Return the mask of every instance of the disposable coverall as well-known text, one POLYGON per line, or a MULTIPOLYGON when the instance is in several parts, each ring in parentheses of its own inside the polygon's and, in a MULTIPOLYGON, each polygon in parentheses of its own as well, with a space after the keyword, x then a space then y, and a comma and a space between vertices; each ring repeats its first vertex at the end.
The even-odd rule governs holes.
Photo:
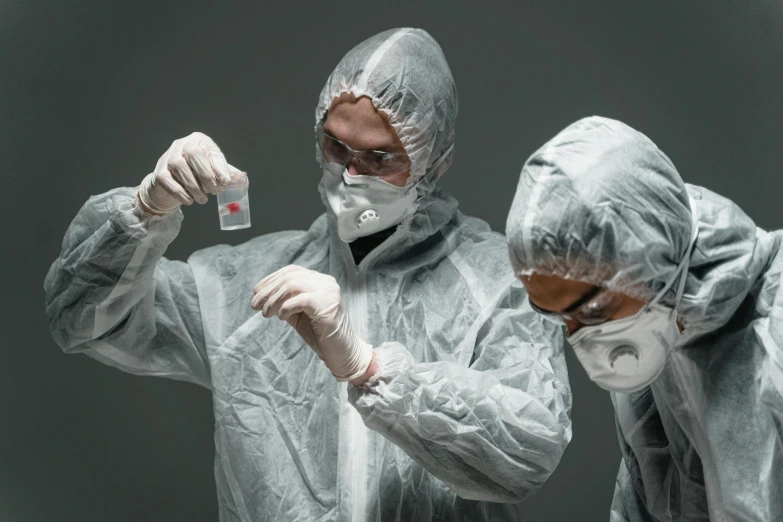
MULTIPOLYGON (((611 288, 635 297, 648 298, 661 289, 686 252, 691 232, 690 196, 695 204, 699 228, 688 269, 684 295, 678 311, 686 330, 669 356, 662 374, 648 387, 634 393, 611 393, 622 458, 610 517, 611 521, 783 521, 783 306, 781 232, 767 232, 758 228, 736 204, 706 189, 684 183, 670 160, 647 137, 617 121, 595 117, 574 123, 531 156, 524 168, 506 226, 511 260, 518 274, 550 274, 611 288)), ((672 306, 675 291, 672 287, 661 304, 672 306)))
MULTIPOLYGON (((83 353, 130 373, 170 377, 196 383, 213 390, 216 454, 215 469, 221 521, 302 520, 514 520, 520 502, 540 487, 555 468, 570 437, 570 399, 561 334, 528 308, 526 294, 511 272, 504 239, 480 220, 460 214, 455 200, 426 180, 418 185, 420 200, 417 211, 356 265, 348 245, 339 240, 332 211, 320 216, 308 230, 267 234, 236 247, 221 245, 194 253, 186 262, 168 260, 162 256, 179 231, 182 211, 161 218, 141 214, 135 202, 135 188, 120 188, 88 200, 67 231, 61 254, 46 276, 46 307, 54 340, 67 352, 83 353), (290 263, 336 277, 357 335, 374 346, 380 370, 372 385, 359 388, 336 380, 288 323, 263 317, 249 308, 254 284, 290 263)), ((329 78, 315 114, 318 123, 341 91, 370 96, 378 109, 386 112, 412 161, 411 180, 436 173, 427 170, 453 142, 458 99, 450 71, 438 45, 424 30, 402 29, 377 34, 350 51, 329 78)))

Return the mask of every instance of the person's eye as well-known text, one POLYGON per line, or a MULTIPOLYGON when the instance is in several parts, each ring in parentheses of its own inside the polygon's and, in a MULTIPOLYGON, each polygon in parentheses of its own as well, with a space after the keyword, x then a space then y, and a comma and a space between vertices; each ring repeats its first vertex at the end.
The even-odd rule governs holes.
POLYGON ((378 159, 380 163, 389 163, 394 159, 395 155, 394 153, 389 152, 387 153, 379 153, 378 155, 378 159))
POLYGON ((587 303, 580 309, 579 314, 586 318, 593 319, 598 319, 607 318, 613 315, 622 302, 622 298, 617 294, 609 292, 603 292, 587 303))
POLYGON ((582 314, 586 317, 595 318, 599 318, 605 316, 605 307, 602 303, 598 302, 592 302, 585 305, 581 310, 582 314))

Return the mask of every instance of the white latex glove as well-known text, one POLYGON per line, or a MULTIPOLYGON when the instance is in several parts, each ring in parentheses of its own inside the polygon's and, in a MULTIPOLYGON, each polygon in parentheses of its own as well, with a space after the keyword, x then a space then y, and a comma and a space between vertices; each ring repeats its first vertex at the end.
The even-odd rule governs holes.
POLYGON ((138 196, 145 210, 157 214, 168 214, 174 212, 181 204, 190 205, 195 201, 201 204, 208 202, 207 194, 216 194, 231 183, 232 172, 240 172, 228 164, 224 156, 215 142, 203 133, 196 132, 188 136, 174 141, 171 146, 158 161, 154 171, 145 177, 140 186, 138 196))
POLYGON ((358 338, 342 304, 340 287, 334 278, 296 265, 289 265, 266 277, 255 286, 251 307, 262 312, 264 317, 278 316, 290 324, 323 361, 338 381, 351 381, 366 374, 373 357, 372 346, 358 338))

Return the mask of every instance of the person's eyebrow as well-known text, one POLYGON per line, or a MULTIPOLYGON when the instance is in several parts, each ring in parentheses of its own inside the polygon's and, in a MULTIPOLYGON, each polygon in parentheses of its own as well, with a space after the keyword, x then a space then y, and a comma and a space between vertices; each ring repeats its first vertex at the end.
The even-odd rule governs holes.
POLYGON ((572 312, 576 310, 598 294, 603 291, 603 287, 598 286, 594 286, 593 288, 587 291, 573 302, 560 313, 568 313, 572 312))

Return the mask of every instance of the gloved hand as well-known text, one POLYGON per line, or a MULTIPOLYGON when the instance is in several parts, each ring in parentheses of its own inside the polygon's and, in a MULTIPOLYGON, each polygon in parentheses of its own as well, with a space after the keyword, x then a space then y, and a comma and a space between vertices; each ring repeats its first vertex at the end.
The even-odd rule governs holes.
POLYGON ((342 304, 340 287, 334 278, 296 265, 289 265, 266 277, 255 286, 251 307, 262 312, 264 317, 278 316, 290 324, 323 361, 338 381, 351 381, 365 375, 373 358, 372 346, 358 338, 342 304))
POLYGON ((198 131, 188 136, 174 141, 171 146, 158 161, 154 171, 145 177, 140 186, 138 196, 144 210, 156 214, 168 214, 174 212, 181 204, 190 205, 195 201, 201 204, 208 202, 207 194, 216 194, 231 183, 232 172, 241 172, 229 165, 219 148, 211 138, 198 131))

